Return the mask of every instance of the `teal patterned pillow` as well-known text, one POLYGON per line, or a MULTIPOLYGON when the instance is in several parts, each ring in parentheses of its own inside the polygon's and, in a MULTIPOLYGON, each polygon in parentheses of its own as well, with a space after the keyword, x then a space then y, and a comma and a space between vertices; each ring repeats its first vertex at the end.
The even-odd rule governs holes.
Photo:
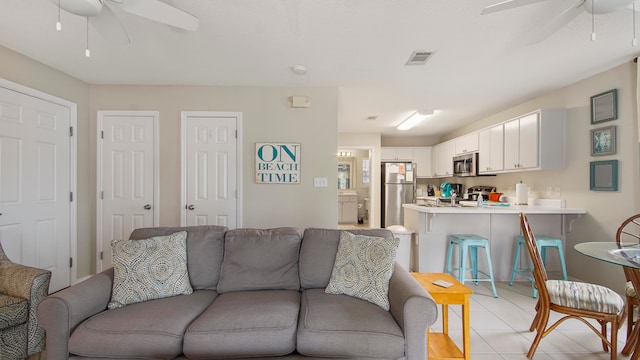
POLYGON ((342 231, 334 265, 328 286, 326 287, 325 292, 331 294, 344 294, 368 301, 379 306, 385 310, 389 310, 388 289, 390 280, 393 270, 399 239, 374 237, 353 234, 349 232, 342 231))
POLYGON ((114 276, 113 288, 111 300, 108 305, 109 310, 127 305, 150 300, 174 296, 191 294, 193 290, 191 286, 187 268, 186 241, 187 232, 183 231, 166 236, 159 236, 141 240, 112 240, 111 244, 113 252, 114 276))

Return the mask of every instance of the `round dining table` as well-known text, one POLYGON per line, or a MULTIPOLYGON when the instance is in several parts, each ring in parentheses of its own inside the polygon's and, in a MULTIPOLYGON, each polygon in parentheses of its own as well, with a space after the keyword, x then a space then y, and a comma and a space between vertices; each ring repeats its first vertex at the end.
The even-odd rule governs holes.
MULTIPOLYGON (((610 242, 589 242, 579 243, 574 246, 575 250, 580 253, 595 259, 622 266, 626 277, 631 281, 636 293, 640 294, 640 263, 640 244, 636 242, 630 243, 608 241, 610 242)), ((640 327, 638 323, 633 329, 631 334, 627 338, 627 342, 621 352, 624 355, 632 354, 630 359, 635 360, 640 360, 640 327)))

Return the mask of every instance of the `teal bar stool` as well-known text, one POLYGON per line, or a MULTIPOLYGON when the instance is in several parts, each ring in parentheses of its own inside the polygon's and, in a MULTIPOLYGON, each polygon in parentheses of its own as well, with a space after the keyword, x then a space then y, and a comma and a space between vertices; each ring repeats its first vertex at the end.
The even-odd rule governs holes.
POLYGON ((490 281, 492 288, 494 297, 498 298, 494 280, 489 242, 488 239, 472 234, 450 234, 446 263, 446 272, 457 278, 463 284, 467 281, 474 281, 476 284, 480 281, 490 281), (478 248, 484 248, 488 267, 487 273, 478 269, 478 248), (454 246, 458 246, 459 262, 455 268, 451 265, 453 250, 454 246), (472 271, 472 278, 466 278, 466 271, 472 271), (468 257, 470 257, 471 264, 471 268, 466 268, 468 257), (479 275, 483 275, 482 279, 479 275))
MULTIPOLYGON (((562 241, 561 239, 551 237, 543 235, 535 235, 537 246, 544 264, 546 265, 546 252, 547 248, 556 248, 557 250, 561 266, 562 278, 563 280, 567 280, 567 274, 562 241)), ((532 296, 537 299, 537 290, 535 287, 533 275, 533 267, 525 268, 518 268, 520 256, 522 246, 526 249, 526 243, 524 238, 521 234, 518 238, 514 261, 513 269, 510 284, 512 286, 516 275, 521 276, 530 281, 532 285, 532 296)))

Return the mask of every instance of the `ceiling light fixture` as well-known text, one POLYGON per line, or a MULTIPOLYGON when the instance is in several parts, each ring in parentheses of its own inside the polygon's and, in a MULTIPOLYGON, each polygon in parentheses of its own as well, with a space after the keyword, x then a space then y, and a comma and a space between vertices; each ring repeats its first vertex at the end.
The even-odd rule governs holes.
POLYGON ((61 9, 60 2, 62 0, 58 0, 58 15, 56 25, 56 29, 57 31, 61 31, 62 30, 62 26, 60 18, 61 9))
POLYGON ((434 110, 420 110, 415 112, 401 123, 397 127, 398 130, 408 130, 410 129, 434 114, 434 110))

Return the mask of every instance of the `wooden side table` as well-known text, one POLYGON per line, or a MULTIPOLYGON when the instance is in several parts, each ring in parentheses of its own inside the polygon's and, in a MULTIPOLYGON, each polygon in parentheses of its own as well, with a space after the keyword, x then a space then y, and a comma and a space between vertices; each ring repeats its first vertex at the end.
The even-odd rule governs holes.
POLYGON ((442 305, 442 311, 443 333, 434 333, 429 330, 428 337, 428 358, 431 360, 442 359, 461 359, 470 360, 470 316, 469 299, 473 291, 461 283, 451 275, 442 273, 411 273, 414 277, 431 295, 434 299, 436 303, 442 305), (462 319, 463 353, 448 335, 448 305, 457 304, 462 306, 462 319), (454 284, 453 286, 446 288, 438 286, 432 283, 437 280, 442 280, 454 284))

